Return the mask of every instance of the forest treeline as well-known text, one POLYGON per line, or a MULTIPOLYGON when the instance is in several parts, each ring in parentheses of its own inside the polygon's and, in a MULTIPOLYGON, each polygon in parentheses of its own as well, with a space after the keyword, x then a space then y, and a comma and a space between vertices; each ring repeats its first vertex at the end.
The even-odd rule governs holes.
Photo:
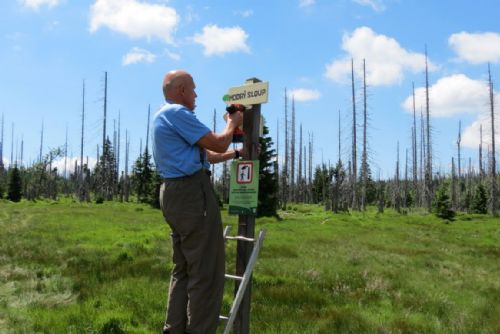
MULTIPOLYGON (((394 177, 387 179, 374 178, 370 163, 368 142, 369 122, 366 77, 366 63, 363 59, 363 78, 358 95, 354 73, 354 60, 351 61, 352 97, 352 113, 350 129, 350 154, 348 159, 342 158, 342 130, 340 112, 338 122, 338 161, 314 165, 314 133, 309 132, 306 141, 301 123, 297 134, 294 96, 289 97, 285 87, 284 98, 284 127, 277 120, 276 145, 269 135, 268 127, 264 125, 264 134, 261 138, 259 204, 259 215, 276 216, 277 209, 288 209, 291 203, 312 203, 324 205, 325 209, 336 213, 351 210, 366 210, 367 206, 376 206, 380 212, 389 207, 403 213, 415 208, 422 208, 443 218, 452 219, 456 211, 497 215, 499 175, 496 171, 495 142, 495 111, 493 83, 489 65, 488 74, 489 106, 491 133, 491 142, 485 155, 483 151, 482 125, 480 143, 478 150, 478 167, 473 167, 471 157, 464 166, 461 154, 461 123, 459 127, 457 142, 457 157, 451 157, 451 171, 447 173, 433 171, 433 157, 431 113, 429 98, 429 84, 426 53, 426 68, 425 72, 426 94, 425 112, 415 113, 415 90, 413 85, 413 116, 411 129, 411 147, 405 149, 404 159, 400 159, 400 149, 398 141, 394 177), (280 134, 285 138, 280 146, 280 134), (288 106, 291 98, 291 112, 288 106), (284 152, 279 152, 280 147, 284 148, 284 152)), ((42 156, 43 126, 38 161, 30 166, 11 164, 6 168, 2 161, 3 139, 3 117, 0 147, 0 197, 14 201, 47 198, 56 200, 61 196, 70 197, 79 201, 137 201, 159 207, 158 192, 162 181, 156 170, 148 147, 150 112, 148 107, 146 144, 132 165, 132 170, 128 170, 130 140, 125 132, 125 170, 120 171, 120 126, 113 132, 113 140, 106 134, 107 92, 107 73, 105 73, 103 140, 95 168, 91 169, 83 162, 85 111, 85 82, 83 86, 82 107, 81 154, 69 173, 59 171, 53 167, 54 161, 67 156, 67 144, 42 156)), ((212 180, 221 204, 229 201, 229 162, 224 162, 218 174, 212 167, 212 180)), ((213 126, 216 130, 216 113, 214 109, 213 126)))

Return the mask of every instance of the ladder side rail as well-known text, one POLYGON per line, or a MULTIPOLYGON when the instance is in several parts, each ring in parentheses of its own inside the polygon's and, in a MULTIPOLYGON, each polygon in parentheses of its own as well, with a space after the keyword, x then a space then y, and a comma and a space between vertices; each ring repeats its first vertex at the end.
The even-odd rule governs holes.
POLYGON ((227 225, 224 230, 223 235, 224 240, 225 242, 231 230, 231 226, 229 225, 227 225))
POLYGON ((234 322, 238 310, 241 302, 246 291, 246 288, 251 278, 252 272, 257 259, 258 254, 260 250, 263 240, 265 236, 266 232, 265 230, 260 230, 258 239, 255 244, 250 258, 242 280, 240 284, 235 298, 229 314, 229 318, 226 324, 226 327, 223 334, 229 334, 234 322))

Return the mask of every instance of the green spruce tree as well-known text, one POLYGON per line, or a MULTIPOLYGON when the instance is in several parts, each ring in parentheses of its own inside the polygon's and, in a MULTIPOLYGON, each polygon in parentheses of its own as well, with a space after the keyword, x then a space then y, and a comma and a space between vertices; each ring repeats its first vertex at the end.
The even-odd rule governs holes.
POLYGON ((96 195, 96 202, 102 202, 102 200, 112 201, 117 188, 117 183, 118 181, 116 164, 114 150, 110 141, 108 137, 103 148, 103 152, 97 165, 94 171, 94 184, 96 195))
POLYGON ((453 221, 455 215, 455 211, 452 208, 451 202, 448 193, 449 184, 445 180, 441 185, 437 193, 436 194, 435 199, 433 205, 433 210, 435 215, 440 218, 445 219, 449 221, 453 221))
POLYGON ((149 153, 147 147, 142 155, 140 155, 135 162, 132 172, 132 184, 137 196, 137 201, 141 203, 147 203, 154 204, 156 201, 159 207, 156 190, 157 188, 159 192, 158 184, 161 183, 161 180, 155 171, 151 158, 153 157, 149 153))
POLYGON ((8 190, 7 199, 13 202, 18 202, 21 200, 22 194, 22 181, 20 172, 17 166, 13 166, 15 167, 11 169, 9 177, 8 190))
POLYGON ((260 144, 259 167, 259 182, 258 205, 257 216, 277 216, 278 198, 278 185, 277 174, 274 170, 277 168, 275 158, 276 160, 276 154, 275 149, 272 148, 273 144, 272 139, 269 135, 269 130, 264 124, 263 131, 263 136, 259 140, 260 144))
POLYGON ((473 213, 486 214, 487 212, 488 204, 488 200, 485 188, 482 184, 479 184, 476 188, 476 190, 472 200, 472 204, 471 204, 473 213))

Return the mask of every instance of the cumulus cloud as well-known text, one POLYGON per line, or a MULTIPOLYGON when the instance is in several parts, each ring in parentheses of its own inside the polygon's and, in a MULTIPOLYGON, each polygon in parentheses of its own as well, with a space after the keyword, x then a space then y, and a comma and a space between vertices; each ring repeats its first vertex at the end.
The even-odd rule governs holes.
POLYGON ((152 53, 147 50, 135 47, 127 53, 122 59, 122 65, 126 66, 129 65, 142 62, 151 63, 155 61, 157 57, 156 55, 152 53))
POLYGON ((382 1, 380 0, 352 0, 356 3, 360 5, 365 6, 371 7, 374 11, 379 12, 381 12, 385 10, 385 7, 382 1))
POLYGON ((299 3, 299 7, 306 7, 311 6, 315 4, 315 0, 300 0, 299 3))
MULTIPOLYGON (((76 161, 78 166, 80 166, 80 161, 79 157, 67 157, 66 166, 67 174, 69 177, 69 174, 74 172, 75 161, 76 161)), ((52 162, 52 168, 57 168, 58 174, 63 176, 64 172, 65 162, 65 157, 62 157, 52 162)), ((88 161, 89 167, 92 171, 95 168, 97 160, 96 159, 92 157, 88 157, 88 161)), ((87 163, 87 159, 85 157, 83 163, 85 164, 87 163)))
MULTIPOLYGON (((367 83, 374 86, 385 85, 392 85, 402 83, 404 71, 410 71, 416 73, 425 70, 425 55, 408 51, 401 47, 398 42, 394 39, 384 35, 375 33, 370 27, 361 27, 348 34, 344 34, 342 44, 342 48, 346 53, 345 57, 333 61, 326 65, 325 77, 337 82, 346 82, 349 80, 351 71, 351 59, 355 59, 355 73, 358 77, 362 77, 362 67, 358 65, 362 59, 366 59, 366 69, 367 83)), ((438 67, 428 61, 429 70, 434 70, 438 67)))
POLYGON ((246 42, 248 35, 243 29, 238 26, 227 28, 221 28, 216 25, 208 25, 203 28, 202 33, 195 34, 193 41, 204 46, 204 53, 206 56, 217 55, 221 55, 225 53, 242 51, 243 52, 251 52, 246 42))
POLYGON ((460 32, 451 35, 448 40, 449 45, 457 54, 459 60, 465 61, 473 64, 477 64, 489 62, 500 62, 500 34, 491 32, 479 33, 475 33, 460 32))
POLYGON ((175 9, 162 4, 151 4, 135 0, 97 0, 92 6, 90 12, 90 31, 95 32, 102 27, 106 27, 110 29, 124 34, 134 39, 141 38, 146 38, 149 40, 153 38, 157 38, 167 43, 174 44, 173 35, 180 19, 175 9))
POLYGON ((288 92, 288 96, 290 97, 294 97, 295 101, 300 102, 315 100, 319 99, 321 95, 319 91, 318 90, 299 88, 297 89, 293 89, 288 92))
MULTIPOLYGON (((462 136, 462 146, 474 149, 478 149, 481 140, 480 129, 482 124, 482 136, 483 156, 485 156, 488 149, 488 145, 491 145, 491 121, 487 114, 488 113, 483 113, 469 126, 463 131, 462 136)), ((500 136, 496 132, 495 141, 496 146, 500 145, 500 136)), ((498 117, 496 117, 495 122, 496 127, 498 127, 498 117)))
POLYGON ((34 10, 38 10, 41 6, 53 7, 59 4, 59 0, 18 0, 21 4, 23 6, 34 10))
MULTIPOLYGON (((429 92, 431 116, 436 117, 449 117, 463 113, 471 113, 475 114, 485 110, 489 99, 489 92, 487 83, 483 81, 471 79, 463 74, 456 74, 439 79, 435 84, 430 87, 429 92)), ((420 110, 420 106, 425 106, 425 87, 415 88, 415 102, 417 110, 420 110)), ((409 112, 413 112, 413 98, 410 94, 403 103, 403 108, 409 112)))

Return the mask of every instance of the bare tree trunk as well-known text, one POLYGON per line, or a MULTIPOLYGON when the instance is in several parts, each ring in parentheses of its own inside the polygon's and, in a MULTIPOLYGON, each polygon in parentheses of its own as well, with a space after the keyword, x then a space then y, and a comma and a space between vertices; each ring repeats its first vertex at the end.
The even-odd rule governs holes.
POLYGON ((479 154, 479 176, 480 182, 482 182, 484 175, 483 161, 482 150, 483 137, 482 134, 482 124, 480 124, 480 135, 479 154))
MULTIPOLYGON (((107 72, 105 72, 104 92, 104 96, 103 113, 103 134, 102 143, 103 151, 105 147, 106 135, 106 128, 107 118, 106 120, 107 114, 107 72)), ((105 152, 102 153, 105 154, 105 152)))
POLYGON ((406 208, 408 208, 408 201, 407 203, 408 197, 408 149, 405 149, 405 169, 404 184, 403 191, 404 195, 403 202, 403 206, 406 208))
POLYGON ((394 199, 395 209, 399 214, 401 211, 401 206, 400 191, 400 187, 399 160, 399 140, 397 143, 397 159, 396 163, 395 182, 395 197, 394 199))
POLYGON ((118 120, 118 136, 116 149, 115 154, 116 152, 116 175, 118 179, 120 176, 120 160, 121 140, 121 111, 119 111, 118 120))
POLYGON ((456 194, 456 198, 455 209, 460 210, 461 208, 461 197, 462 185, 461 164, 461 121, 459 121, 459 127, 457 141, 458 161, 457 160, 458 170, 458 191, 456 194))
POLYGON ((129 202, 129 177, 128 173, 129 159, 130 139, 128 134, 128 130, 126 130, 125 137, 125 165, 124 186, 124 198, 125 202, 129 202))
POLYGON ((412 155, 413 177, 413 187, 415 194, 415 205, 419 195, 417 169, 417 137, 416 116, 415 95, 415 91, 414 84, 412 81, 413 99, 413 114, 412 149, 412 155))
POLYGON ((432 211, 432 199, 433 195, 432 174, 432 149, 430 133, 431 126, 430 125, 430 119, 429 96, 429 91, 428 68, 427 53, 427 49, 425 50, 426 80, 426 133, 427 141, 426 139, 427 148, 426 171, 425 175, 426 177, 426 201, 427 209, 429 213, 432 211))
POLYGON ((299 149, 298 168, 297 189, 297 195, 296 202, 303 201, 302 176, 302 124, 300 124, 299 137, 299 149))
POLYGON ((451 197, 452 207, 456 209, 457 205, 457 198, 456 179, 455 164, 454 157, 452 157, 452 161, 451 178, 451 197))
POLYGON ((292 201, 296 201, 295 178, 295 138, 296 137, 295 132, 295 102, 293 94, 292 96, 292 105, 291 136, 291 144, 290 161, 291 165, 290 171, 291 169, 290 186, 290 200, 292 201))
POLYGON ((309 157, 308 166, 309 172, 308 189, 309 197, 312 203, 313 196, 312 195, 312 183, 313 165, 313 161, 314 139, 314 135, 315 134, 311 133, 309 143, 309 157))
MULTIPOLYGON (((83 159, 84 139, 84 135, 85 113, 85 81, 83 81, 82 90, 82 108, 81 125, 80 158, 80 168, 78 172, 78 192, 79 200, 84 202, 85 198, 83 180, 83 159)), ((97 162, 99 161, 98 159, 97 162)))
POLYGON ((362 182, 361 197, 361 209, 364 211, 366 208, 366 195, 368 179, 368 171, 367 148, 367 107, 366 84, 366 66, 365 59, 363 59, 363 99, 364 103, 363 114, 363 146, 361 168, 361 178, 362 182))
POLYGON ((357 192, 357 143, 356 132, 357 128, 356 117, 355 89, 354 78, 353 59, 351 59, 351 65, 352 87, 352 172, 351 177, 352 177, 351 181, 352 189, 352 205, 351 203, 353 209, 359 209, 358 203, 357 192))
POLYGON ((278 208, 282 207, 281 206, 282 198, 281 191, 282 187, 282 183, 280 169, 280 160, 279 149, 280 145, 279 136, 279 117, 278 117, 276 125, 276 169, 275 174, 276 172, 276 178, 278 187, 276 191, 276 194, 279 200, 278 208))
POLYGON ((496 217, 497 213, 497 197, 496 174, 496 165, 495 142, 495 133, 494 104, 493 83, 491 77, 491 73, 490 66, 488 63, 489 92, 490 102, 491 131, 491 172, 490 176, 491 180, 491 214, 496 217))
POLYGON ((283 208, 286 210, 288 198, 289 198, 288 189, 288 180, 289 158, 289 149, 288 126, 288 112, 287 108, 288 100, 287 91, 285 87, 285 92, 284 96, 285 100, 285 106, 284 110, 285 116, 285 124, 284 128, 285 134, 285 148, 284 165, 284 169, 282 174, 283 182, 282 180, 283 192, 283 202, 282 200, 283 208))
POLYGON ((425 124, 422 110, 421 108, 420 119, 420 134, 421 138, 420 145, 420 185, 421 189, 420 194, 421 194, 420 201, 420 206, 423 207, 425 206, 425 195, 426 197, 425 188, 425 182, 426 154, 425 131, 425 124))

